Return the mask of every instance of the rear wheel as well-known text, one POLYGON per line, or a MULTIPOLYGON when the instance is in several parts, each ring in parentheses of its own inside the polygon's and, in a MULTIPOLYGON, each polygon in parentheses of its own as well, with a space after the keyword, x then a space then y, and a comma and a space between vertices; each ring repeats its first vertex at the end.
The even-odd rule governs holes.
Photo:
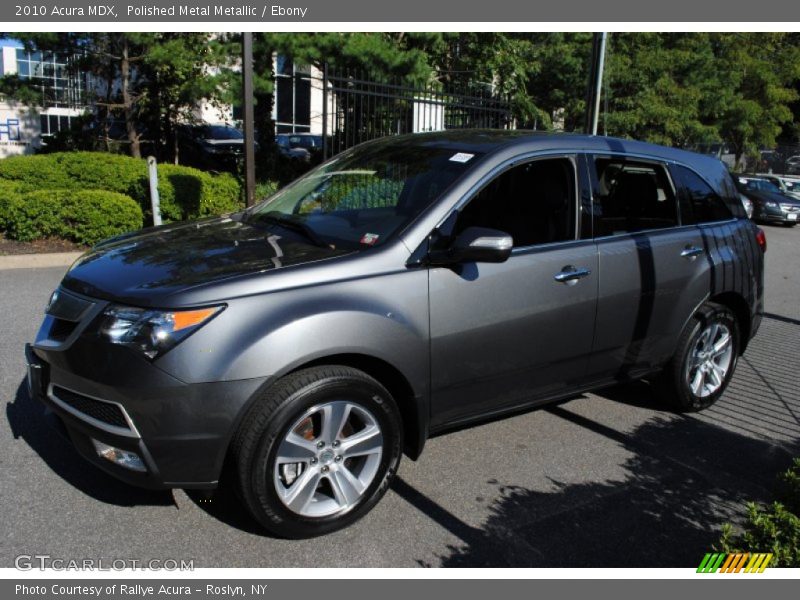
POLYGON ((681 411, 699 411, 711 406, 724 392, 733 374, 736 364, 739 345, 739 330, 735 316, 731 310, 724 306, 708 302, 691 320, 682 334, 675 354, 664 370, 658 382, 662 397, 675 408, 681 411))
POLYGON ((310 368, 291 374, 271 388, 250 411, 235 441, 233 450, 240 495, 253 516, 266 528, 277 535, 290 538, 307 538, 331 532, 351 524, 369 511, 385 493, 398 466, 401 454, 401 422, 397 408, 389 392, 375 380, 362 372, 348 367, 331 366, 310 368))

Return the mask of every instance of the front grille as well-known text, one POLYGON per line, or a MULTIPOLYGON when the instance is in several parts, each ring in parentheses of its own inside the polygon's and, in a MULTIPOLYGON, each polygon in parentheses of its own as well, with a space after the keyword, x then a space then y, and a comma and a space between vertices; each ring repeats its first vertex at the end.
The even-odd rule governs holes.
POLYGON ((53 386, 52 393, 60 401, 78 411, 98 421, 116 427, 130 430, 130 427, 121 408, 115 404, 94 399, 57 386, 53 386))
POLYGON ((782 211, 790 213, 800 213, 800 206, 787 204, 781 204, 781 207, 782 211))

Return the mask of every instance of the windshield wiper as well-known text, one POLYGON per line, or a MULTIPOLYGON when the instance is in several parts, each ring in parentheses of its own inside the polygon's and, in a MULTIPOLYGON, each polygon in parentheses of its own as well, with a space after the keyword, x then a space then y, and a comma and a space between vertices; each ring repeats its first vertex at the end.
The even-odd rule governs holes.
POLYGON ((314 245, 320 247, 329 248, 329 245, 320 238, 313 229, 304 223, 295 220, 285 216, 281 213, 277 211, 271 211, 271 212, 252 215, 258 220, 270 222, 299 233, 314 245))

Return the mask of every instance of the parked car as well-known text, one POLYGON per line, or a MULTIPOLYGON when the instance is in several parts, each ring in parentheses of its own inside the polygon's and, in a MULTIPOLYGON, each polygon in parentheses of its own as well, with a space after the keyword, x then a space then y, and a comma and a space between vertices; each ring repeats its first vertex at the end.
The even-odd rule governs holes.
POLYGON ((244 135, 240 130, 225 124, 199 124, 197 125, 180 125, 177 130, 178 138, 179 158, 181 163, 205 170, 224 171, 235 171, 244 154, 244 135))
MULTIPOLYGON (((654 391, 679 411, 704 410, 722 395, 763 314, 765 234, 747 218, 726 167, 715 158, 628 140, 508 131, 452 131, 385 138, 350 149, 249 210, 228 216, 146 229, 100 243, 74 263, 51 298, 37 338, 26 347, 30 392, 60 418, 79 452, 94 465, 131 484, 156 488, 216 488, 225 465, 247 510, 266 530, 292 539, 339 530, 366 514, 387 490, 404 452, 416 460, 430 435, 562 399, 616 382, 646 378, 654 391)), ((467 463, 451 465, 452 476, 469 476, 467 463)), ((463 454, 488 451, 470 446, 463 454)))
POLYGON ((795 178, 780 176, 769 174, 759 174, 758 177, 762 178, 774 184, 778 188, 780 192, 797 200, 800 200, 800 180, 795 178))
POLYGON ((789 157, 786 161, 786 170, 787 174, 800 174, 800 155, 796 155, 789 157))
POLYGON ((276 134, 276 142, 280 152, 287 157, 307 162, 320 158, 322 154, 323 139, 321 135, 306 133, 294 133, 292 134, 276 134))
POLYGON ((309 150, 305 148, 297 146, 292 146, 290 142, 289 135, 285 134, 279 134, 275 136, 276 144, 281 155, 282 155, 289 159, 307 163, 310 162, 311 154, 309 150))
POLYGON ((740 192, 750 199, 753 204, 753 219, 760 222, 771 223, 777 223, 792 227, 796 225, 800 216, 800 201, 783 193, 777 186, 766 178, 756 177, 738 177, 736 181, 740 192))

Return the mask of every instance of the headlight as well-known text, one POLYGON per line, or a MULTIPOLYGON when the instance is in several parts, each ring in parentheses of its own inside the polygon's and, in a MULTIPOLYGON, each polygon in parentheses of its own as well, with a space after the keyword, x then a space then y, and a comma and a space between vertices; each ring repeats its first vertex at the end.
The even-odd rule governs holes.
POLYGON ((779 206, 777 202, 769 201, 765 201, 764 204, 766 207, 771 208, 778 208, 779 206))
POLYGON ((166 352, 205 324, 224 308, 220 306, 193 310, 161 311, 113 305, 104 310, 99 328, 100 337, 110 343, 128 346, 141 352, 150 360, 166 352))

